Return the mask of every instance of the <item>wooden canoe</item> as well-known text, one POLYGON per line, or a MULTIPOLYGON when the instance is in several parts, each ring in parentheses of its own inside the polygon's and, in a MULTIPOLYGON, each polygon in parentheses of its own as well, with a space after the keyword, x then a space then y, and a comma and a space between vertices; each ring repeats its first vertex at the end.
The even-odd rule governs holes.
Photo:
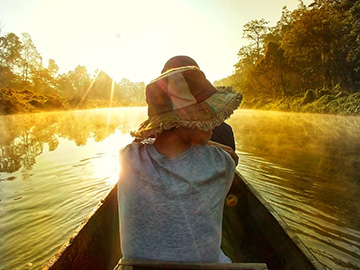
MULTIPOLYGON (((250 264, 265 263, 270 270, 290 269, 295 270, 320 270, 324 268, 304 245, 297 236, 292 233, 284 221, 253 187, 237 172, 228 195, 224 210, 222 249, 234 262, 244 264, 244 268, 237 269, 261 269, 259 268, 245 268, 250 264)), ((103 270, 112 270, 121 257, 117 204, 117 185, 111 191, 79 227, 74 234, 42 268, 42 270, 54 270, 58 269, 75 270, 89 269, 103 270)))

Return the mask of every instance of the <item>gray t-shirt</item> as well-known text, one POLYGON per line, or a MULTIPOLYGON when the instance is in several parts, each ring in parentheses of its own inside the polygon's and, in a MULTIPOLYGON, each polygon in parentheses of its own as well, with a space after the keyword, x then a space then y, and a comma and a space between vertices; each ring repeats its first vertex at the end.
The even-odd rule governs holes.
POLYGON ((123 258, 130 259, 197 262, 231 262, 220 249, 222 228, 222 220, 224 200, 233 180, 235 164, 230 155, 218 147, 206 145, 202 146, 198 145, 192 147, 173 158, 168 158, 160 154, 152 144, 132 143, 120 151, 120 159, 121 171, 118 186, 119 209, 121 244, 123 258))

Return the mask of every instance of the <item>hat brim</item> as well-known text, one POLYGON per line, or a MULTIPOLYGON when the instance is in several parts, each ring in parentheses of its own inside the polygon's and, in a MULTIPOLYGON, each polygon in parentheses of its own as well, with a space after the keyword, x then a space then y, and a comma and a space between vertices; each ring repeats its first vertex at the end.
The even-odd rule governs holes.
POLYGON ((161 114, 151 116, 140 125, 139 129, 130 133, 134 137, 139 140, 142 140, 150 137, 169 129, 176 127, 185 127, 203 130, 204 131, 210 131, 230 117, 234 110, 238 108, 242 100, 242 96, 240 93, 224 91, 218 91, 203 102, 185 107, 161 114))

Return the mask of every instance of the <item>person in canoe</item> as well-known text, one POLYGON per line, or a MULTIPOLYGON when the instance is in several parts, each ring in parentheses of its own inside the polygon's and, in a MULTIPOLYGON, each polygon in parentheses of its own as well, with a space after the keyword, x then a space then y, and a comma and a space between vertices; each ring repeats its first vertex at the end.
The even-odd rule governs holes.
POLYGON ((207 80, 204 74, 197 66, 187 65, 168 69, 146 86, 146 99, 148 106, 148 119, 140 125, 139 129, 130 133, 137 140, 120 150, 120 163, 121 169, 118 185, 118 203, 122 254, 124 259, 183 262, 232 262, 222 251, 220 247, 221 242, 222 222, 224 200, 233 180, 237 158, 233 148, 210 142, 212 130, 224 122, 240 104, 242 97, 240 93, 219 91, 207 80))
MULTIPOLYGON (((235 151, 235 143, 234 134, 232 129, 231 126, 224 122, 217 126, 212 130, 211 142, 212 141, 217 142, 230 147, 235 151)), ((170 69, 175 68, 187 66, 195 66, 199 68, 200 68, 196 61, 190 57, 188 56, 183 55, 179 55, 171 58, 166 62, 161 72, 162 74, 170 69)))
MULTIPOLYGON (((233 131, 231 127, 231 126, 224 122, 219 125, 215 127, 212 131, 211 141, 218 142, 224 145, 226 145, 230 147, 235 151, 235 141, 233 131)), ((199 68, 200 68, 196 61, 190 57, 188 56, 183 55, 179 55, 171 58, 166 62, 161 72, 162 74, 170 69, 175 68, 187 66, 195 66, 199 68)))

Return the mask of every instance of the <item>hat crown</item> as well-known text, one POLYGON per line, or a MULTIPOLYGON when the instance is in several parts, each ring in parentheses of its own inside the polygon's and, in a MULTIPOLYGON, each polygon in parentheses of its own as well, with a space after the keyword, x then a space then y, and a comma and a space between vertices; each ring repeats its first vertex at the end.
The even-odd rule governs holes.
POLYGON ((141 124, 138 129, 130 134, 138 140, 142 140, 175 127, 185 127, 205 131, 209 131, 221 124, 224 120, 228 118, 239 105, 242 99, 242 95, 228 89, 216 89, 207 79, 196 63, 192 58, 185 56, 177 56, 170 59, 165 65, 161 75, 146 86, 146 99, 148 106, 148 119, 141 124))
POLYGON ((171 69, 180 67, 191 66, 195 66, 199 68, 199 67, 195 60, 188 56, 183 55, 179 55, 169 59, 165 64, 161 72, 162 73, 163 73, 171 69))
POLYGON ((159 77, 151 82, 146 88, 146 100, 148 104, 148 116, 151 116, 168 112, 203 102, 205 100, 215 93, 216 93, 216 89, 212 85, 206 78, 203 72, 198 67, 192 66, 185 66, 187 67, 174 68, 164 73, 159 77))

